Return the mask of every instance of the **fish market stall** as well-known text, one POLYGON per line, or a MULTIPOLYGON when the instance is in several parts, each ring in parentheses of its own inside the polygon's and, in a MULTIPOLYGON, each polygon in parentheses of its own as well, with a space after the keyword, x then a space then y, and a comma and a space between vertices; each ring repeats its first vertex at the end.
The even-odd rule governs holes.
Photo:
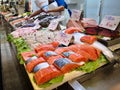
MULTIPOLYGON (((114 67, 119 60, 119 56, 115 56, 115 54, 107 47, 102 44, 96 40, 96 38, 90 36, 88 36, 92 38, 92 40, 90 43, 88 39, 86 39, 86 35, 88 37, 86 34, 82 33, 83 29, 82 30, 77 28, 73 28, 71 29, 75 31, 76 32, 68 35, 69 31, 71 28, 69 28, 64 30, 60 30, 59 24, 56 28, 58 30, 52 31, 54 30, 51 31, 45 28, 40 29, 41 25, 43 27, 48 27, 48 23, 39 22, 40 26, 37 27, 33 22, 38 23, 38 21, 32 21, 32 20, 28 22, 24 21, 24 17, 19 20, 17 17, 17 20, 13 20, 7 19, 11 22, 5 21, 8 23, 16 30, 6 33, 10 35, 8 35, 8 40, 15 48, 16 53, 21 64, 23 64, 34 90, 43 90, 54 89, 68 82, 69 84, 69 89, 70 90, 70 84, 74 89, 77 88, 84 90, 84 89, 85 88, 80 85, 81 84, 87 88, 85 89, 90 88, 85 85, 90 85, 84 82, 86 81, 89 83, 91 77, 92 78, 94 79, 94 76, 97 75, 105 70, 109 70, 108 68, 106 69, 106 67, 114 67), (74 86, 74 83, 78 83, 78 86, 74 86), (70 80, 75 80, 74 82, 72 81, 70 80)), ((49 18, 44 18, 45 21, 49 19, 56 19, 57 17, 46 15, 49 18)), ((43 18, 43 16, 37 18, 39 18, 39 19, 43 18)))

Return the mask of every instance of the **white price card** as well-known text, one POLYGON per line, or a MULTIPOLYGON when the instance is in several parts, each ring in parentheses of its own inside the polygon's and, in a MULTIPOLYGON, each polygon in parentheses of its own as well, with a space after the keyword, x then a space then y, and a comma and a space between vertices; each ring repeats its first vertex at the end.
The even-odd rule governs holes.
POLYGON ((116 30, 116 29, 120 22, 120 16, 118 16, 106 15, 103 19, 99 26, 104 28, 112 30, 116 30))
POLYGON ((56 20, 52 20, 49 25, 48 28, 49 30, 53 30, 53 31, 57 29, 59 22, 56 20))
POLYGON ((54 41, 57 41, 62 44, 68 46, 72 38, 72 35, 71 34, 67 34, 63 32, 61 32, 57 34, 54 41))
POLYGON ((71 18, 74 20, 79 21, 82 11, 74 9, 73 8, 71 18))

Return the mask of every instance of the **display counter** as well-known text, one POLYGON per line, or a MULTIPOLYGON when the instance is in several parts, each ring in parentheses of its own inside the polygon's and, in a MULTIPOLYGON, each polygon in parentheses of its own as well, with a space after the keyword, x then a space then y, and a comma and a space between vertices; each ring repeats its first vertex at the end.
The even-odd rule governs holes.
MULTIPOLYGON (((85 72, 80 72, 74 71, 76 72, 73 71, 64 75, 66 76, 63 78, 65 78, 64 82, 63 82, 56 84, 55 85, 55 86, 50 87, 46 88, 46 90, 51 89, 56 88, 64 83, 68 81, 68 82, 72 79, 70 78, 68 77, 72 77, 73 80, 74 79, 80 83, 78 84, 82 84, 86 89, 90 89, 88 88, 90 87, 86 85, 90 85, 85 83, 88 83, 86 82, 91 83, 92 80, 90 80, 96 78, 94 77, 98 75, 99 77, 99 73, 104 72, 106 72, 107 69, 108 71, 110 66, 112 68, 113 66, 113 73, 114 71, 114 67, 115 68, 115 72, 116 72, 118 68, 117 67, 119 66, 115 67, 114 66, 114 64, 115 66, 117 62, 116 58, 112 58, 112 62, 111 59, 108 64, 104 63, 101 64, 101 66, 99 66, 99 68, 93 72, 89 74, 88 74, 85 72)), ((39 88, 33 80, 33 74, 31 73, 27 73, 29 72, 25 69, 26 72, 32 85, 34 90, 45 90, 43 87, 43 89, 39 88)), ((14 31, 14 29, 6 20, 5 22, 7 23, 7 27, 10 29, 6 30, 7 34, 11 32, 12 31, 14 31)), ((16 48, 13 44, 9 43, 12 47, 11 48, 10 50, 15 53, 13 54, 16 55, 17 51, 16 53, 16 48)), ((95 80, 97 81, 93 82, 93 85, 97 82, 101 83, 98 81, 100 80, 95 80)), ((68 84, 69 90, 72 89, 72 87, 71 89, 69 85, 68 84)), ((101 76, 104 75, 102 76, 106 76, 103 74, 105 73, 101 74, 101 76)), ((21 67, 27 68, 25 66, 25 65, 21 67)), ((94 87, 96 86, 92 87, 92 85, 90 88, 96 88, 94 87)), ((17 60, 17 66, 19 62, 17 60)), ((100 78, 101 81, 103 78, 100 78)), ((92 89, 90 90, 94 90, 96 89, 92 89)), ((96 90, 100 90, 102 89, 98 89, 96 90)), ((98 84, 98 87, 95 87, 98 88, 99 86, 98 84)), ((106 75, 108 75, 107 73, 106 75)), ((104 88, 103 90, 105 90, 104 88)))

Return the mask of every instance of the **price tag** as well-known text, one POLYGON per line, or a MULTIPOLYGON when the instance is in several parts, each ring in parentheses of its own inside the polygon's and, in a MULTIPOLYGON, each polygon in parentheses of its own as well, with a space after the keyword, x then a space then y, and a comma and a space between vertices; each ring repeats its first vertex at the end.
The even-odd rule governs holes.
POLYGON ((82 11, 73 9, 72 12, 71 18, 74 20, 79 21, 82 11))
POLYGON ((119 24, 120 20, 120 16, 116 16, 106 15, 103 19, 100 25, 99 26, 104 28, 112 30, 116 30, 116 29, 119 24))
POLYGON ((70 34, 68 34, 61 32, 57 34, 54 41, 57 41, 64 45, 68 46, 72 38, 72 35, 70 34))
POLYGON ((53 30, 53 31, 57 29, 59 22, 56 20, 57 21, 53 20, 52 20, 49 25, 48 28, 49 30, 53 30))

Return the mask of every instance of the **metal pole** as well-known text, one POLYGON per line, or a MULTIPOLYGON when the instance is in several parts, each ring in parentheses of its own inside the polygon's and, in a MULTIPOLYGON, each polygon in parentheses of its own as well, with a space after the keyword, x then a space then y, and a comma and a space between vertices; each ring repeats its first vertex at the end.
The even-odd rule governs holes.
POLYGON ((71 85, 74 90, 86 90, 79 82, 75 80, 70 80, 72 81, 68 81, 69 85, 71 85))

